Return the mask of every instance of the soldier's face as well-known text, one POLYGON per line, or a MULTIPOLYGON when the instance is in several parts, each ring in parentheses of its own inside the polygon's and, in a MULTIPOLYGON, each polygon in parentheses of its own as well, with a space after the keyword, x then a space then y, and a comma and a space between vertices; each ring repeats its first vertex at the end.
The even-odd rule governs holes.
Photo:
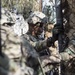
POLYGON ((43 27, 38 26, 34 26, 34 31, 36 35, 40 35, 43 31, 43 27))
POLYGON ((44 26, 42 25, 38 26, 37 24, 36 26, 32 26, 32 33, 35 35, 39 35, 43 32, 44 26))

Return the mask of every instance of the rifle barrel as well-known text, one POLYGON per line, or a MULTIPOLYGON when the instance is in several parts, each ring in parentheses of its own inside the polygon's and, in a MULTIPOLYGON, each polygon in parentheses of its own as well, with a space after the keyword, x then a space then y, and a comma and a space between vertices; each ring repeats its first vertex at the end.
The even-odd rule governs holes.
MULTIPOLYGON (((55 4, 56 14, 56 24, 60 25, 62 26, 60 26, 62 30, 64 29, 63 24, 63 20, 62 7, 62 0, 55 0, 55 4)), ((63 51, 62 49, 63 39, 62 41, 62 36, 64 32, 62 33, 60 33, 58 37, 58 43, 59 53, 63 51)))
POLYGON ((62 0, 55 0, 55 4, 56 12, 56 23, 61 25, 62 27, 63 25, 63 21, 62 8, 62 0))

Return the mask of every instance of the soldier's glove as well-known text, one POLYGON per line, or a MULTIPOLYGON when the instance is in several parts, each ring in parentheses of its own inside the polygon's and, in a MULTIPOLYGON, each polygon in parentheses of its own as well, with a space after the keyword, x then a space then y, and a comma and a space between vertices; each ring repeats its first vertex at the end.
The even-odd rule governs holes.
POLYGON ((52 36, 54 43, 57 39, 58 40, 60 34, 62 36, 60 36, 62 40, 61 39, 62 43, 62 47, 61 51, 63 51, 68 45, 69 39, 65 33, 64 35, 64 29, 60 24, 56 24, 54 27, 52 32, 54 32, 52 34, 54 35, 52 36))
POLYGON ((48 47, 52 46, 54 42, 52 37, 51 37, 47 39, 47 45, 48 47))
POLYGON ((57 24, 55 25, 54 26, 54 27, 52 31, 52 37, 48 38, 47 41, 47 45, 48 47, 53 46, 54 46, 54 43, 57 39, 58 41, 58 35, 62 33, 63 33, 63 27, 62 29, 61 25, 57 24))
POLYGON ((63 36, 62 34, 62 41, 63 39, 62 44, 62 51, 66 50, 64 49, 68 47, 69 39, 65 33, 63 36))
POLYGON ((54 27, 52 31, 52 37, 54 41, 58 40, 58 35, 62 33, 63 33, 64 29, 62 28, 60 24, 56 24, 55 26, 54 24, 54 27))

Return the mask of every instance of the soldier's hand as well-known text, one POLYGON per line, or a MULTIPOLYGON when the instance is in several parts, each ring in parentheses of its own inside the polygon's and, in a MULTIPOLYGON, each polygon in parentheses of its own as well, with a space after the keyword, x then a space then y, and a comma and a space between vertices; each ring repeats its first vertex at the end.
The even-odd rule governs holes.
POLYGON ((54 27, 52 31, 52 37, 48 38, 47 41, 47 46, 49 47, 53 45, 54 45, 54 43, 57 39, 58 41, 58 38, 59 34, 63 33, 63 29, 64 30, 61 26, 62 25, 57 24, 55 25, 54 26, 54 27))
POLYGON ((47 39, 47 45, 48 47, 52 46, 54 42, 53 43, 53 38, 51 37, 47 39))
POLYGON ((54 41, 58 40, 58 35, 63 32, 63 27, 62 29, 61 25, 57 24, 55 25, 54 26, 54 27, 52 31, 52 36, 53 34, 52 38, 54 39, 54 41))

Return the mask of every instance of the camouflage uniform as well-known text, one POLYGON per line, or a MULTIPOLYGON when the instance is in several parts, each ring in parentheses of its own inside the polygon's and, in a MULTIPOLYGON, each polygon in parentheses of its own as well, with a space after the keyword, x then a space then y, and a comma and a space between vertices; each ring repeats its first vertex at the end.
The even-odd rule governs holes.
POLYGON ((21 61, 23 57, 22 56, 20 49, 21 49, 20 44, 21 46, 20 38, 17 36, 16 35, 13 31, 13 29, 12 28, 8 26, 3 26, 2 24, 1 29, 1 33, 2 31, 1 35, 2 33, 1 38, 2 42, 1 40, 3 55, 2 53, 3 57, 0 55, 0 75, 26 75, 24 74, 31 75, 29 74, 33 75, 33 69, 27 66, 26 66, 25 62, 25 58, 24 61, 21 61), (9 42, 12 41, 14 42, 9 42))
POLYGON ((37 50, 35 51, 39 51, 43 49, 47 48, 47 44, 46 40, 40 40, 36 38, 31 35, 27 34, 29 35, 26 34, 25 35, 21 37, 23 45, 24 43, 25 45, 25 41, 28 41, 31 46, 35 49, 37 50))
POLYGON ((21 48, 20 44, 21 45, 20 37, 17 36, 20 36, 21 33, 20 32, 22 28, 23 33, 22 31, 22 34, 26 34, 25 33, 28 29, 28 25, 26 21, 24 21, 23 17, 21 15, 17 15, 14 13, 9 12, 11 11, 5 10, 2 12, 1 25, 1 42, 3 54, 2 53, 3 57, 0 55, 0 75, 33 75, 33 69, 27 66, 26 66, 25 62, 25 58, 24 61, 21 61, 23 58, 20 50, 21 48), (16 23, 15 24, 15 25, 12 24, 16 23), (18 22, 18 26, 17 24, 18 22), (20 26, 21 23, 21 27, 20 26))
MULTIPOLYGON (((26 61, 29 66, 37 70, 38 69, 39 61, 38 59, 40 59, 38 53, 36 51, 39 51, 45 49, 47 46, 46 40, 43 40, 43 41, 38 41, 38 39, 36 39, 36 38, 29 34, 27 35, 27 34, 24 35, 21 38, 22 39, 22 48, 24 52, 23 52, 23 55, 24 55, 25 59, 27 59, 27 61, 26 61), (36 69, 37 66, 37 69, 36 69)), ((37 73, 35 75, 40 75, 37 73)), ((36 71, 36 72, 38 72, 36 71)))

